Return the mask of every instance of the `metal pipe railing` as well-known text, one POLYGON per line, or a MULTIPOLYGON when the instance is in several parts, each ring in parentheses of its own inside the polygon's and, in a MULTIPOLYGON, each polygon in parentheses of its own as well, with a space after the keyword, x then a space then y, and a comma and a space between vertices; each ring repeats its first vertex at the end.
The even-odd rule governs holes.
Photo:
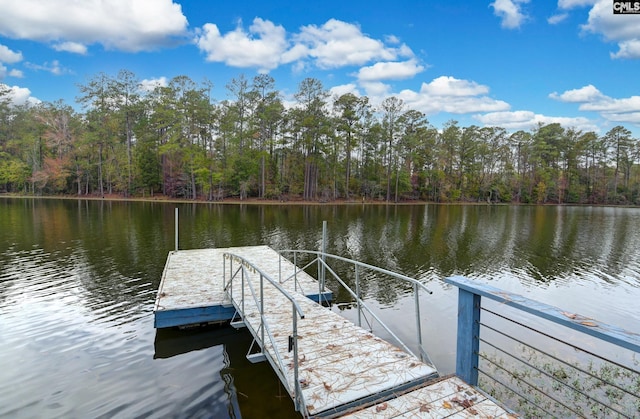
POLYGON ((335 272, 335 271, 319 259, 318 260, 324 265, 326 270, 329 271, 336 280, 349 292, 352 297, 356 298, 358 305, 362 305, 363 308, 367 310, 372 317, 378 322, 391 337, 399 343, 406 352, 416 357, 417 357, 403 341, 374 313, 363 300, 353 292, 335 272))
MULTIPOLYGON (((351 297, 355 299, 358 309, 358 326, 362 328, 362 321, 363 309, 367 311, 398 344, 407 352, 416 356, 409 348, 367 305, 361 295, 360 280, 360 271, 366 269, 408 282, 413 285, 416 311, 417 342, 419 350, 419 358, 426 362, 432 363, 423 347, 421 322, 420 315, 420 303, 419 290, 421 289, 432 295, 432 292, 426 286, 416 279, 391 271, 361 262, 324 252, 303 250, 293 250, 289 249, 280 251, 280 255, 287 253, 293 253, 294 261, 294 274, 286 279, 285 281, 289 279, 293 276, 297 275, 297 254, 303 254, 314 255, 315 258, 299 270, 304 270, 316 263, 318 264, 318 276, 323 279, 327 270, 339 284, 347 290, 351 297), (326 262, 327 259, 344 262, 348 264, 353 265, 355 273, 355 293, 326 262)), ((319 296, 323 295, 324 288, 319 279, 319 296)))
MULTIPOLYGON (((278 268, 279 271, 278 276, 279 274, 278 283, 282 284, 288 281, 293 278, 294 280, 294 292, 300 292, 304 294, 304 290, 303 290, 301 285, 298 280, 297 273, 300 269, 297 266, 294 254, 294 263, 293 261, 294 269, 294 273, 288 277, 284 279, 281 277, 283 276, 282 271, 282 261, 283 257, 281 253, 279 253, 278 268)), ((321 294, 321 292, 318 293, 321 294)))
POLYGON ((333 259, 351 264, 375 271, 383 274, 415 284, 426 291, 429 294, 434 293, 426 287, 423 283, 415 279, 402 274, 372 265, 335 255, 318 251, 285 249, 287 250, 282 250, 278 253, 293 253, 294 255, 298 253, 309 254, 315 255, 319 257, 325 256, 327 258, 333 259))
MULTIPOLYGON (((263 354, 270 360, 290 395, 292 394, 297 411, 301 411, 305 417, 308 416, 299 380, 298 338, 297 325, 298 318, 304 319, 304 312, 294 297, 290 294, 276 281, 253 264, 241 256, 227 252, 224 252, 223 259, 230 259, 230 276, 227 281, 227 270, 225 269, 223 273, 224 290, 231 296, 233 295, 233 282, 240 272, 242 298, 239 306, 243 316, 246 312, 245 288, 249 289, 254 303, 260 314, 260 322, 254 336, 260 335, 263 354), (265 279, 292 304, 292 339, 294 379, 293 389, 289 384, 285 371, 285 365, 273 335, 270 330, 265 312, 264 293, 265 279), (257 274, 259 278, 259 294, 252 283, 250 273, 257 274), (267 350, 267 342, 265 338, 265 332, 274 354, 269 354, 267 350), (241 264, 237 271, 233 272, 233 260, 241 264)), ((247 327, 252 327, 246 321, 247 327)), ((226 269, 226 262, 223 265, 226 269)))

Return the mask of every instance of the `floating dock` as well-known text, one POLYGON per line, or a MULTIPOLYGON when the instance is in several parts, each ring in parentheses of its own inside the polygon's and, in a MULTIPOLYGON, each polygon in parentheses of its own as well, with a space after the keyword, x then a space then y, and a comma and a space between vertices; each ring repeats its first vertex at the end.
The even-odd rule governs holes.
MULTIPOLYGON (((154 308, 154 328, 182 327, 200 324, 229 322, 236 311, 224 290, 223 277, 223 254, 231 251, 235 254, 248 257, 260 266, 264 266, 268 273, 276 279, 281 271, 283 275, 294 275, 295 268, 293 264, 268 246, 252 246, 246 247, 182 250, 170 251, 165 265, 154 308)), ((332 301, 332 292, 327 290, 319 291, 318 282, 303 272, 298 271, 298 284, 288 281, 283 284, 284 288, 293 290, 301 284, 303 294, 314 301, 332 301)))
POLYGON ((440 378, 435 367, 377 337, 310 299, 331 296, 326 290, 320 290, 316 281, 269 247, 256 246, 224 249, 209 249, 173 252, 169 255, 156 301, 155 316, 156 327, 216 321, 233 317, 231 326, 246 327, 254 337, 254 343, 246 355, 253 363, 267 359, 291 396, 298 410, 305 417, 389 418, 394 417, 514 417, 478 390, 456 377, 440 378))

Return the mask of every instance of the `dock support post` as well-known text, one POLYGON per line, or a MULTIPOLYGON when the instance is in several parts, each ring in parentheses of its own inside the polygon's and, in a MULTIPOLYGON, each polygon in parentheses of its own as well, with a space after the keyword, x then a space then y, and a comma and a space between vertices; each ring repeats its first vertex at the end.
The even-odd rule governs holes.
POLYGON ((176 207, 175 210, 175 251, 178 251, 178 207, 176 207))
POLYGON ((467 383, 474 386, 478 386, 478 366, 479 350, 480 316, 481 296, 465 290, 460 287, 458 301, 458 320, 456 362, 456 374, 467 383))

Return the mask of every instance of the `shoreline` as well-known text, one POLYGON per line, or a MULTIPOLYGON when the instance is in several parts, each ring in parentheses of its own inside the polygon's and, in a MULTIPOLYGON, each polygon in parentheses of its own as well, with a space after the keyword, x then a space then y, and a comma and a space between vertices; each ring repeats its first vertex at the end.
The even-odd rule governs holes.
POLYGON ((221 200, 211 201, 200 199, 192 199, 170 198, 165 196, 147 197, 129 197, 129 198, 114 194, 101 197, 97 196, 44 195, 38 196, 6 193, 0 194, 0 198, 31 199, 51 199, 74 200, 109 201, 134 202, 154 202, 159 203, 194 204, 246 205, 304 205, 315 206, 338 205, 424 205, 428 204, 441 205, 512 205, 506 203, 490 204, 483 202, 438 203, 419 200, 406 200, 397 202, 389 202, 382 200, 347 200, 341 199, 330 201, 307 201, 300 199, 276 200, 252 198, 242 200, 238 198, 226 198, 221 200))
POLYGON ((634 208, 640 208, 640 206, 628 205, 573 203, 546 203, 542 204, 532 203, 503 202, 499 203, 475 202, 437 202, 418 200, 407 200, 396 202, 389 202, 382 200, 348 200, 341 199, 330 201, 306 201, 301 199, 285 200, 274 200, 255 198, 246 199, 242 200, 238 198, 227 198, 215 201, 171 198, 165 196, 149 197, 125 197, 114 194, 101 197, 97 196, 41 195, 42 196, 6 193, 0 193, 0 198, 23 199, 48 199, 100 201, 115 202, 139 202, 185 204, 247 205, 265 205, 274 206, 278 205, 299 206, 351 206, 355 205, 380 206, 400 206, 423 205, 454 206, 566 206, 589 207, 634 208))

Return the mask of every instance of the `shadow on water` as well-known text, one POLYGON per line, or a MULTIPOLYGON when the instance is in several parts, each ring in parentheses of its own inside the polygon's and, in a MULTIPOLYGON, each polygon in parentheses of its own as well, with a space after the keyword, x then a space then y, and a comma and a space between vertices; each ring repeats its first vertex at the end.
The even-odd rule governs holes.
POLYGON ((288 394, 275 375, 267 362, 252 365, 245 357, 252 341, 250 333, 245 330, 237 330, 226 324, 181 329, 173 328, 157 330, 154 343, 155 350, 154 359, 167 359, 210 348, 220 348, 223 354, 223 364, 220 370, 220 377, 224 384, 224 391, 228 398, 226 402, 229 417, 259 418, 264 417, 293 418, 300 417, 294 411, 293 404, 288 394))

